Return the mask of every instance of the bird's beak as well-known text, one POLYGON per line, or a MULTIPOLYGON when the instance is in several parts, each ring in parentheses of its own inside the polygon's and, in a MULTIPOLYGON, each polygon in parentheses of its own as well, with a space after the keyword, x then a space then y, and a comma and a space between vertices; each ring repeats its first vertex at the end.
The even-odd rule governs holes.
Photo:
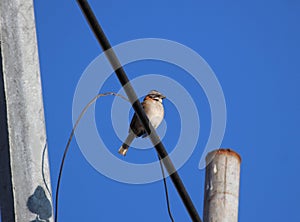
POLYGON ((163 99, 165 99, 167 97, 164 95, 162 93, 160 97, 163 99))

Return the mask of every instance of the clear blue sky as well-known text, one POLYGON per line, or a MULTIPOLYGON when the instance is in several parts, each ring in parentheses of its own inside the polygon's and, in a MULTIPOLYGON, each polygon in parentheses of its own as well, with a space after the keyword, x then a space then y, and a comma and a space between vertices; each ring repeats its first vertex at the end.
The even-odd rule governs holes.
MULTIPOLYGON (((188 46, 204 58, 213 69, 222 87, 226 101, 227 111, 227 123, 225 135, 221 147, 230 147, 242 155, 239 220, 244 222, 257 221, 300 221, 299 210, 300 187, 299 144, 300 105, 299 94, 300 70, 299 66, 300 36, 300 2, 295 0, 253 1, 242 2, 232 1, 220 1, 216 2, 199 0, 175 1, 139 1, 135 0, 121 1, 113 0, 107 1, 91 0, 90 3, 102 25, 112 45, 140 38, 160 38, 172 40, 188 46)), ((57 179, 59 166, 63 151, 72 127, 72 103, 76 86, 83 72, 90 62, 102 52, 81 13, 75 1, 34 1, 36 17, 46 122, 49 147, 49 154, 53 192, 57 179)), ((59 217, 60 221, 169 221, 167 213, 162 181, 141 185, 134 185, 117 182, 104 176, 94 169, 84 157, 74 139, 66 161, 61 185, 59 217)), ((197 147, 192 155, 179 172, 202 218, 204 183, 204 170, 198 170, 198 164, 209 134, 210 126, 210 114, 208 102, 201 88, 189 77, 178 68, 155 62, 136 62, 125 67, 130 79, 138 77, 140 73, 160 73, 176 80, 186 87, 192 95, 199 95, 196 106, 200 111, 201 130, 197 147)), ((110 118, 110 111, 113 97, 106 97, 97 102, 96 110, 97 129, 105 135, 105 143, 115 155, 121 142, 112 129, 110 118)), ((168 151, 172 150, 180 132, 177 129, 178 114, 168 99, 166 104, 166 122, 170 125, 163 140, 168 151)), ((187 213, 170 181, 168 180, 172 211, 176 221, 190 221, 187 213)), ((142 163, 155 160, 154 151, 148 151, 149 155, 143 155, 141 151, 131 150, 127 159, 135 163, 142 163)), ((121 87, 113 75, 99 92, 118 91, 121 87)), ((145 92, 153 89, 145 85, 145 92)))

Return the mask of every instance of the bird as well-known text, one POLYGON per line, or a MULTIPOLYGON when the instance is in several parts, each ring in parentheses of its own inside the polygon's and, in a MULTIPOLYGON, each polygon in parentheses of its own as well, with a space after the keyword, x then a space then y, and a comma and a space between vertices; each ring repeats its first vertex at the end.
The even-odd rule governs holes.
MULTIPOLYGON (((162 101, 167 97, 164 95, 156 90, 151 90, 144 98, 142 104, 142 106, 149 120, 155 129, 159 126, 162 121, 164 117, 164 109, 162 101)), ((147 136, 147 133, 144 128, 138 117, 135 113, 131 121, 128 133, 128 135, 125 141, 119 149, 118 153, 124 156, 125 156, 133 140, 138 137, 142 137, 143 138, 147 136)))

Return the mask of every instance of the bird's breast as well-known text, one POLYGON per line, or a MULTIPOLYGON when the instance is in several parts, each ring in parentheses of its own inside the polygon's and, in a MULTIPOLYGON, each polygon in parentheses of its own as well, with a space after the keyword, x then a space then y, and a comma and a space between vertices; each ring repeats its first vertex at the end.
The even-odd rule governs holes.
POLYGON ((146 114, 154 128, 157 128, 162 121, 164 117, 164 110, 163 105, 159 102, 155 101, 151 101, 145 100, 143 104, 144 109, 146 114))

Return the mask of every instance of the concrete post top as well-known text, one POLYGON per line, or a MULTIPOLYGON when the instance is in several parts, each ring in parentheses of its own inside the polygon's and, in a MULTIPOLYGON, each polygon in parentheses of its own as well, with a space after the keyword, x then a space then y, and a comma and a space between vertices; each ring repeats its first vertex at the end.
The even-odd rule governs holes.
POLYGON ((206 162, 209 163, 215 156, 216 155, 223 155, 232 156, 236 158, 239 162, 240 164, 241 160, 241 156, 238 153, 233 150, 229 148, 222 148, 215 150, 208 153, 206 157, 206 162))

